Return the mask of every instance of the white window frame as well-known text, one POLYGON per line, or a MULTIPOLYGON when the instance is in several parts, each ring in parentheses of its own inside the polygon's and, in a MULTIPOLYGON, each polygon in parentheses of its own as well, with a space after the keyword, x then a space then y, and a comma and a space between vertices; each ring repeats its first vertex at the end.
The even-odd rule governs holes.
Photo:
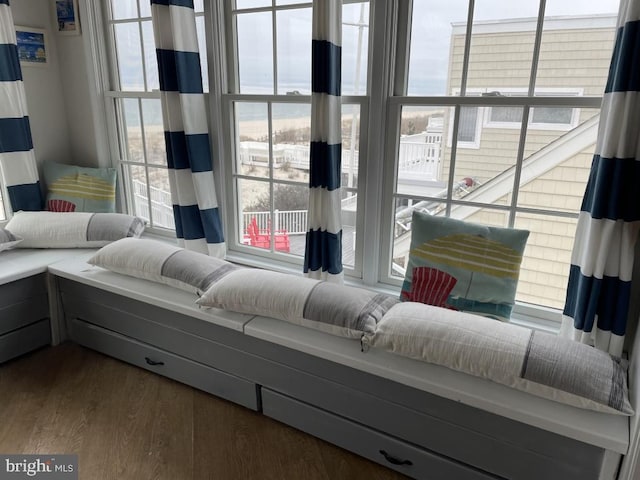
MULTIPOLYGON (((129 213, 135 213, 132 179, 129 170, 130 166, 143 168, 145 172, 147 191, 147 201, 149 213, 149 223, 146 230, 157 235, 169 237, 175 237, 175 230, 156 224, 153 217, 152 198, 151 194, 150 169, 167 170, 167 164, 148 163, 147 147, 145 139, 145 128, 142 105, 142 101, 146 99, 160 100, 160 91, 156 89, 151 90, 147 84, 148 79, 146 62, 142 63, 144 90, 121 90, 118 71, 116 41, 113 25, 126 23, 137 24, 138 28, 141 52, 144 56, 144 41, 142 23, 152 20, 150 16, 141 16, 124 19, 112 19, 110 11, 110 0, 103 2, 101 13, 103 19, 101 31, 95 32, 97 45, 107 60, 103 67, 103 80, 105 108, 109 141, 111 148, 112 164, 118 169, 120 180, 120 199, 123 209, 129 213), (127 137, 122 119, 125 110, 117 104, 126 99, 137 100, 140 123, 141 139, 143 154, 143 161, 128 159, 127 137)), ((205 18, 205 12, 196 12, 196 18, 205 18)), ((145 0, 136 0, 140 14, 139 4, 145 0)))
MULTIPOLYGON (((368 71, 366 93, 358 96, 343 96, 343 104, 355 103, 360 106, 360 142, 359 147, 357 243, 355 269, 345 269, 345 282, 397 295, 402 280, 391 275, 392 227, 394 222, 393 199, 399 196, 395 192, 395 156, 399 146, 399 125, 403 106, 437 106, 450 108, 453 114, 448 140, 455 138, 459 121, 459 108, 476 105, 483 114, 476 125, 478 129, 486 126, 487 113, 491 107, 517 106, 527 110, 529 119, 535 107, 571 107, 576 115, 579 108, 599 109, 601 97, 534 95, 534 89, 525 98, 470 96, 466 89, 464 95, 437 97, 406 96, 402 87, 406 80, 410 31, 408 22, 401 20, 409 18, 410 0, 370 0, 368 51, 368 71)), ((210 95, 208 95, 212 142, 214 149, 214 165, 230 260, 271 269, 301 273, 302 258, 274 252, 262 251, 241 244, 238 209, 234 178, 235 166, 234 130, 231 106, 234 101, 242 100, 279 103, 309 101, 311 96, 265 95, 239 95, 234 88, 233 67, 227 68, 226 61, 235 56, 232 27, 225 2, 205 0, 205 28, 207 35, 210 95)), ((120 92, 110 88, 103 68, 105 111, 114 166, 121 166, 114 102, 120 98, 140 96, 141 92, 120 92)), ((513 314, 517 321, 538 328, 554 330, 560 317, 558 310, 533 305, 517 304, 513 314)), ((109 29, 107 21, 98 23, 103 49, 109 45, 104 39, 109 29)), ((517 209, 512 205, 500 206, 479 204, 473 206, 495 208, 514 213, 517 209)), ((448 197, 447 208, 464 203, 448 197)), ((465 148, 464 142, 453 142, 452 149, 465 148)), ((108 52, 94 61, 98 64, 114 52, 108 52)), ((147 92, 148 98, 159 98, 159 92, 147 92)), ((530 124, 521 130, 521 138, 526 134, 526 128, 537 127, 530 124)), ((446 181, 450 192, 453 179, 451 175, 446 181)), ((530 209, 532 213, 555 213, 530 209)), ((101 11, 97 5, 90 10, 101 11)), ((539 44, 534 54, 539 56, 539 44)), ((537 29, 542 26, 539 18, 537 29)))
MULTIPOLYGON (((478 106, 485 116, 491 107, 508 106, 522 107, 527 116, 527 123, 517 126, 520 130, 520 143, 517 160, 517 176, 522 166, 527 128, 537 128, 540 124, 528 124, 534 107, 571 107, 575 110, 571 121, 577 124, 580 108, 600 109, 601 97, 585 97, 576 95, 576 89, 571 89, 571 95, 558 89, 565 96, 547 95, 543 88, 537 90, 533 81, 536 77, 543 23, 543 15, 538 18, 536 29, 537 37, 534 49, 529 89, 526 97, 475 96, 480 93, 466 87, 473 17, 468 17, 464 64, 462 74, 462 88, 454 95, 445 97, 435 96, 407 96, 402 89, 408 72, 408 49, 402 52, 400 48, 392 53, 390 61, 395 67, 392 77, 395 81, 395 86, 390 86, 387 100, 385 157, 395 159, 398 151, 400 137, 399 132, 402 106, 455 107, 447 138, 447 146, 451 148, 454 159, 457 148, 466 148, 465 142, 451 142, 456 137, 459 126, 459 109, 465 106, 478 106)), ((399 287, 403 280, 392 274, 393 236, 395 213, 392 207, 396 197, 445 202, 447 217, 453 206, 466 203, 452 198, 455 167, 455 159, 449 164, 448 194, 446 199, 423 196, 409 196, 396 193, 396 179, 395 162, 387 162, 384 169, 382 232, 379 266, 379 279, 381 283, 399 287)), ((513 314, 514 321, 545 330, 557 331, 561 317, 561 311, 553 308, 516 302, 513 314)), ((510 205, 473 204, 478 207, 506 211, 509 215, 509 226, 514 227, 516 212, 526 212, 577 218, 578 212, 570 214, 548 210, 517 207, 517 188, 510 205)), ((403 47, 403 39, 409 35, 410 24, 409 8, 402 6, 403 0, 399 0, 391 12, 386 12, 387 18, 399 18, 396 27, 397 37, 402 40, 394 43, 403 47), (403 23, 402 18, 409 19, 403 23)), ((486 121, 478 121, 479 126, 484 126, 486 121)), ((559 129, 548 127, 542 124, 548 130, 559 129)))
MULTIPOLYGON (((220 25, 225 33, 224 41, 219 44, 219 50, 225 58, 227 76, 223 79, 221 96, 224 155, 226 161, 222 166, 225 188, 224 196, 226 208, 225 225, 227 248, 227 258, 240 263, 283 271, 300 272, 303 264, 303 257, 276 251, 274 241, 270 250, 252 247, 242 243, 243 235, 241 221, 242 216, 237 187, 237 180, 264 181, 269 183, 271 193, 275 184, 291 184, 291 182, 274 178, 262 180, 256 177, 243 175, 237 171, 237 163, 235 143, 236 136, 233 103, 242 101, 271 104, 296 103, 311 103, 311 95, 292 95, 275 93, 278 87, 277 72, 277 50, 273 49, 273 64, 274 94, 246 94, 238 93, 240 88, 238 71, 235 23, 233 19, 234 12, 268 12, 299 8, 312 8, 311 2, 288 5, 273 5, 264 7, 233 10, 230 6, 231 0, 225 0, 224 6, 216 11, 219 18, 214 18, 214 24, 220 25)), ((368 87, 364 86, 365 93, 361 95, 341 95, 342 106, 357 105, 359 109, 360 129, 359 139, 358 186, 353 188, 342 187, 343 191, 355 192, 357 196, 356 232, 362 232, 364 227, 364 209, 366 185, 364 181, 368 134, 368 110, 367 97, 368 87)), ((362 276, 362 255, 365 235, 357 234, 355 238, 355 251, 354 264, 350 266, 344 265, 344 274, 353 281, 359 282, 362 276)), ((369 44, 368 55, 369 72, 371 68, 371 47, 369 44)), ((343 0, 343 4, 350 3, 362 3, 358 0, 343 0)), ((273 146, 271 133, 269 133, 269 152, 273 146)), ((275 40, 277 33, 275 23, 272 32, 275 40)))
POLYGON ((0 226, 4 225, 11 219, 12 215, 12 210, 9 204, 9 199, 8 192, 5 185, 0 177, 0 205, 4 208, 0 208, 0 226))

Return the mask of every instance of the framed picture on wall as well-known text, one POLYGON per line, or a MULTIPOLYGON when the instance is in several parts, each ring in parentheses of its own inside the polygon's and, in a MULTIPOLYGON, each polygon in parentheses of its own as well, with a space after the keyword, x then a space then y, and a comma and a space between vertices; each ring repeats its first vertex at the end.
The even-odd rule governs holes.
POLYGON ((68 35, 76 35, 80 34, 80 26, 78 6, 78 0, 53 0, 56 26, 56 30, 59 34, 68 35))
POLYGON ((20 62, 22 66, 46 66, 49 60, 48 53, 49 55, 47 36, 45 30, 27 27, 15 26, 16 34, 18 54, 20 62))

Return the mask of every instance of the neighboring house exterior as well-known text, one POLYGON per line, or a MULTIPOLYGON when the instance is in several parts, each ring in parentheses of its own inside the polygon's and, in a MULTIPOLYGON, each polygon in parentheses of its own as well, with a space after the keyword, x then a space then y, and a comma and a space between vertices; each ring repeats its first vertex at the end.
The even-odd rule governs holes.
MULTIPOLYGON (((598 110, 565 107, 561 108, 532 108, 529 117, 517 206, 554 212, 578 212, 588 177, 597 135, 598 110)), ((604 90, 613 46, 616 16, 562 17, 545 19, 535 87, 536 94, 547 96, 557 95, 600 96, 604 90)), ((514 166, 520 138, 522 107, 463 107, 461 111, 454 180, 472 177, 477 183, 475 190, 463 198, 493 204, 507 204, 511 199, 514 166)), ((536 26, 535 18, 510 21, 480 22, 473 26, 466 94, 513 96, 527 91, 531 69, 532 43, 536 26)), ((517 300, 561 308, 564 304, 567 279, 577 220, 573 218, 521 212, 517 214, 514 227, 531 230, 518 286, 517 300)), ((465 25, 454 24, 452 30, 449 85, 449 93, 453 93, 460 84, 465 25)), ((499 226, 507 226, 508 212, 459 206, 452 209, 451 216, 469 221, 499 226)), ((451 110, 444 113, 442 169, 440 179, 448 179, 451 142, 451 110)))

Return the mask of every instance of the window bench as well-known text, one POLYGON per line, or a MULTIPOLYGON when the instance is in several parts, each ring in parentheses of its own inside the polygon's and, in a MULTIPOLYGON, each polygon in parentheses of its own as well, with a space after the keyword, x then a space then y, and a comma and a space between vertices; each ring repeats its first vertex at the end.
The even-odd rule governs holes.
MULTIPOLYGON (((25 279, 48 285, 51 308, 52 343, 67 339, 146 369, 193 386, 262 413, 415 478, 446 479, 615 479, 622 458, 629 446, 629 418, 583 410, 543 399, 479 378, 373 349, 363 354, 358 341, 338 337, 266 317, 257 317, 215 309, 201 310, 194 304, 195 296, 177 289, 109 272, 86 264, 87 251, 52 255, 49 267, 27 268, 32 260, 46 258, 41 251, 9 251, 28 272, 0 285, 0 301, 5 302, 25 279)), ((6 257, 0 257, 3 278, 6 257)))
POLYGON ((52 338, 52 329, 50 323, 47 278, 48 265, 81 254, 87 254, 90 250, 25 250, 4 251, 0 257, 0 363, 4 362, 27 352, 52 343, 57 343, 57 338, 52 338))

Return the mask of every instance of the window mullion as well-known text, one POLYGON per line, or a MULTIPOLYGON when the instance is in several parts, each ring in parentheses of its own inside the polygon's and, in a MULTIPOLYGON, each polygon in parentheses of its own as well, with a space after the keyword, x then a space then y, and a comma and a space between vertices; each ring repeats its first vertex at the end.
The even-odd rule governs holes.
POLYGON ((140 46, 140 50, 142 55, 142 60, 141 64, 142 68, 144 89, 147 93, 149 90, 146 61, 145 60, 145 54, 146 52, 144 42, 144 34, 142 21, 138 21, 139 39, 140 46))
POLYGON ((463 62, 461 75, 460 96, 466 96, 466 91, 469 63, 471 43, 473 25, 473 21, 475 4, 475 0, 469 0, 468 6, 467 25, 466 24, 465 43, 463 57, 463 62))
POLYGON ((395 50, 396 52, 393 91, 394 96, 407 95, 410 52, 411 23, 413 11, 413 0, 408 0, 398 2, 398 13, 397 11, 398 20, 395 24, 397 25, 395 50))
MULTIPOLYGON (((269 181, 270 215, 271 219, 270 223, 271 227, 273 226, 275 213, 274 196, 274 184, 273 180, 274 176, 273 153, 273 135, 272 112, 272 103, 270 100, 267 104, 268 137, 269 173, 269 181)), ((270 243, 270 252, 275 252, 275 242, 274 229, 269 227, 270 243)))
MULTIPOLYGON (((138 99, 138 107, 140 120, 141 136, 141 140, 144 164, 145 173, 146 179, 147 201, 148 206, 149 210, 149 221, 152 226, 155 226, 153 219, 151 196, 151 191, 149 171, 146 146, 145 135, 144 121, 142 105, 142 99, 138 99)), ((135 204, 135 198, 133 203, 135 204)), ((135 205, 134 206, 134 212, 135 210, 135 205)))
MULTIPOLYGON (((446 214, 449 217, 451 210, 451 201, 453 193, 453 187, 455 179, 455 172, 458 137, 458 131, 460 123, 460 111, 462 107, 456 104, 454 111, 454 119, 452 133, 448 180, 447 181, 446 214)), ((462 70, 461 74, 460 95, 462 97, 466 96, 467 79, 468 75, 471 41, 475 3, 475 0, 469 0, 468 7, 467 23, 466 28, 462 70)))
POLYGON ((272 12, 272 47, 273 69, 273 93, 275 96, 278 92, 278 74, 277 41, 277 23, 276 12, 275 7, 272 12))
MULTIPOLYGON (((508 222, 510 228, 514 228, 518 200, 524 155, 524 151, 526 146, 527 130, 529 119, 531 109, 529 105, 524 105, 522 115, 522 121, 514 174, 514 180, 511 198, 511 207, 508 222)), ((542 33, 543 30, 546 0, 540 0, 540 2, 532 60, 528 96, 532 98, 535 94, 535 88, 542 33)))

